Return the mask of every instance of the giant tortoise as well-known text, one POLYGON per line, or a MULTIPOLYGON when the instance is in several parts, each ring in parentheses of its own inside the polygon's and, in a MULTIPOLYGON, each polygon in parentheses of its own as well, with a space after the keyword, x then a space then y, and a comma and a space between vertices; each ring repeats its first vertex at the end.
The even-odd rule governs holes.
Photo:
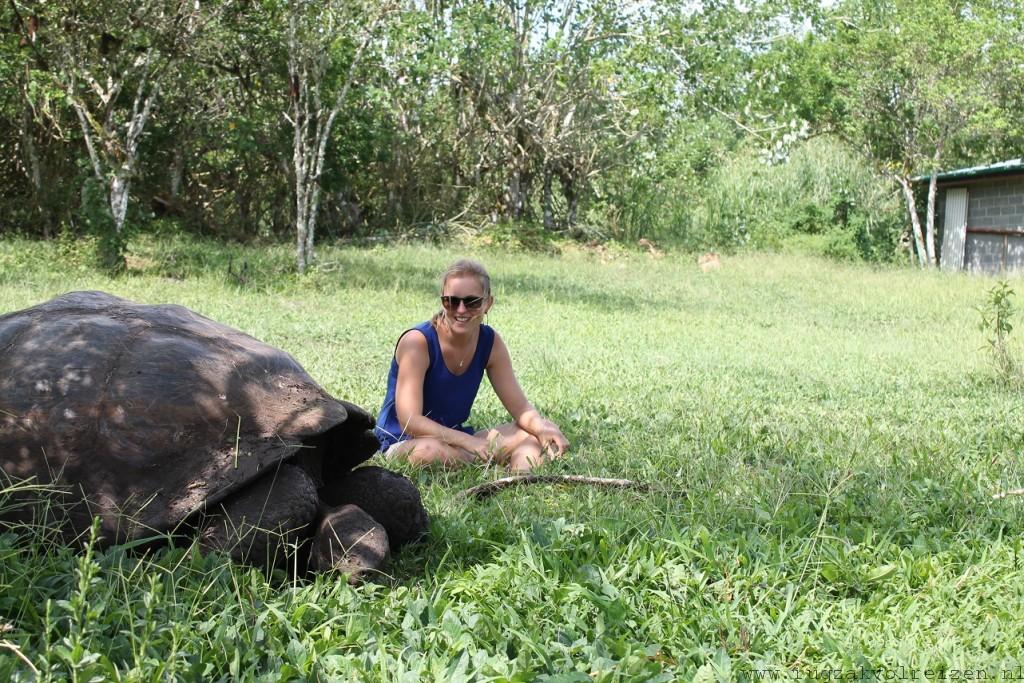
POLYGON ((228 551, 238 561, 271 567, 303 556, 286 549, 304 546, 310 569, 340 568, 354 575, 381 564, 390 550, 424 533, 428 517, 410 480, 377 467, 353 468, 371 457, 378 447, 371 416, 361 408, 328 395, 289 354, 177 305, 142 305, 100 292, 73 292, 33 307, 0 316, 0 463, 6 495, 0 498, 0 521, 9 526, 40 522, 72 539, 90 528, 97 517, 103 541, 114 543, 172 536, 186 530, 198 533, 203 547, 228 551))

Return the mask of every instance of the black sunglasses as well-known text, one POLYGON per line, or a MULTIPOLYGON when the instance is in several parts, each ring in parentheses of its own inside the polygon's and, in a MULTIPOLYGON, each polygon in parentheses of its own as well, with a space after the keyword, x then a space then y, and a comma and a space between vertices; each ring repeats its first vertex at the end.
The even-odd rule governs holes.
POLYGON ((452 310, 457 310, 460 303, 464 305, 467 310, 472 310, 479 309, 483 304, 485 298, 478 296, 459 297, 455 296, 443 295, 441 301, 445 309, 452 310))

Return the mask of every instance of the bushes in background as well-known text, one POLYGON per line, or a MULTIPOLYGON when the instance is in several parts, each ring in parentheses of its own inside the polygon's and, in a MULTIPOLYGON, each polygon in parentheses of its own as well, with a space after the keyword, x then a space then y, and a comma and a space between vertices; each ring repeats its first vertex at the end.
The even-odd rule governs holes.
POLYGON ((721 249, 725 251, 747 249, 789 250, 822 254, 842 259, 891 260, 899 255, 899 238, 904 227, 901 207, 892 187, 877 175, 846 147, 831 138, 808 139, 794 147, 784 162, 766 163, 762 151, 746 147, 727 153, 702 176, 691 171, 651 189, 651 195, 644 199, 658 204, 650 213, 647 234, 690 250, 721 249))

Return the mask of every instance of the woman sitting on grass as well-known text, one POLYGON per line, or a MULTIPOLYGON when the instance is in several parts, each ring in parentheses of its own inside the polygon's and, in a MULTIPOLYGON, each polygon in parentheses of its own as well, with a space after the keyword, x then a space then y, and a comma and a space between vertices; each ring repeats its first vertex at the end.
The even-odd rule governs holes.
POLYGON ((432 319, 404 332, 398 341, 388 376, 387 393, 375 429, 386 457, 404 458, 417 466, 438 463, 452 467, 477 460, 502 463, 514 471, 528 471, 547 460, 563 455, 569 444, 557 425, 541 416, 526 398, 515 377, 509 353, 499 334, 481 321, 492 305, 489 276, 483 266, 475 261, 458 260, 443 273, 441 292, 442 309, 432 319), (512 423, 477 431, 465 425, 485 371, 496 394, 513 419, 512 423))

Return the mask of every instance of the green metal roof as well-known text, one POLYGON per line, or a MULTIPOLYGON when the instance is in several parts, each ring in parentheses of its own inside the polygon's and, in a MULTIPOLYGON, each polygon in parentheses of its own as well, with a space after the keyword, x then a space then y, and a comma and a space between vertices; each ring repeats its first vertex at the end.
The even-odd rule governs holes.
MULTIPOLYGON (((964 168, 943 172, 936 175, 939 182, 950 180, 962 180, 981 177, 1015 173, 1024 173, 1024 159, 1019 158, 989 165, 964 168)), ((922 175, 913 179, 917 181, 929 181, 930 175, 922 175)))

